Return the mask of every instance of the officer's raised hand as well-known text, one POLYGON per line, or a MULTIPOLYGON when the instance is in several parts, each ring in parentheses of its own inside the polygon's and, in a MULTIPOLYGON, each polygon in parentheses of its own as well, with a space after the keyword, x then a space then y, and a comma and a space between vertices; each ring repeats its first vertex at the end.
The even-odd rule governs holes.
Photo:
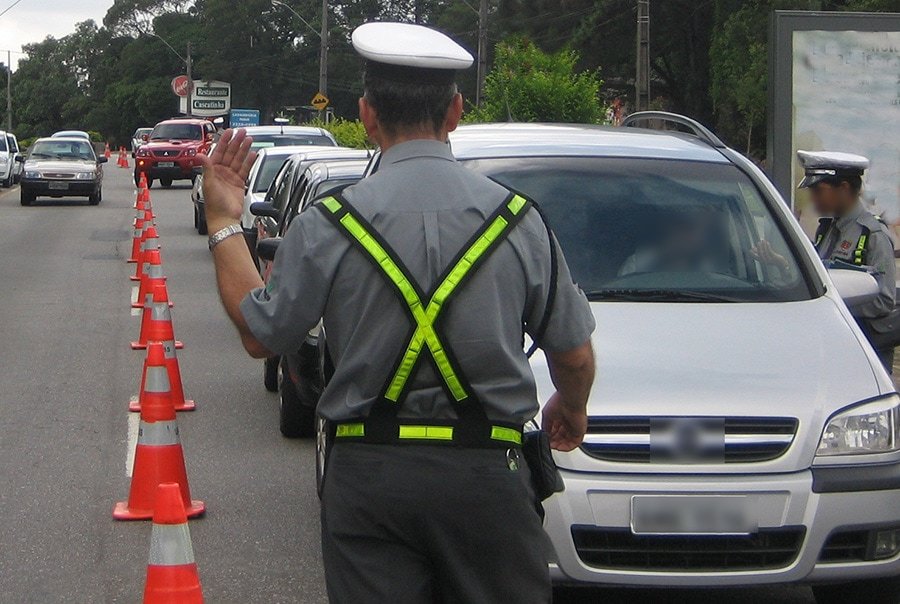
POLYGON ((252 140, 243 129, 228 129, 222 135, 210 156, 199 155, 198 158, 204 168, 203 187, 206 217, 210 232, 214 233, 221 228, 239 222, 241 218, 246 185, 250 170, 256 158, 256 153, 250 150, 252 140))

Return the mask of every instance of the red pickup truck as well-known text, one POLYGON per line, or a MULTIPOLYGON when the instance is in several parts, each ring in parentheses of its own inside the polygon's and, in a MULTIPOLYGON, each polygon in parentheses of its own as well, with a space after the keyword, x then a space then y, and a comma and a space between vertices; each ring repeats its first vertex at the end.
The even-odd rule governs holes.
POLYGON ((211 122, 201 119, 172 119, 159 122, 147 137, 145 144, 141 145, 135 155, 134 179, 137 185, 142 173, 146 174, 149 187, 157 178, 162 186, 167 187, 175 180, 195 180, 194 167, 200 165, 196 158, 198 154, 207 152, 214 139, 215 127, 211 122))

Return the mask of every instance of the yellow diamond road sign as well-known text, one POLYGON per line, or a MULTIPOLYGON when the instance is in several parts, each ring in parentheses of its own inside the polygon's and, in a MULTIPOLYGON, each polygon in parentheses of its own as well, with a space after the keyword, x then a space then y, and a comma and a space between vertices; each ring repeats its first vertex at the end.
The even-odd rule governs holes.
POLYGON ((323 93, 319 92, 312 98, 311 104, 314 108, 320 111, 325 109, 329 105, 330 101, 323 93))

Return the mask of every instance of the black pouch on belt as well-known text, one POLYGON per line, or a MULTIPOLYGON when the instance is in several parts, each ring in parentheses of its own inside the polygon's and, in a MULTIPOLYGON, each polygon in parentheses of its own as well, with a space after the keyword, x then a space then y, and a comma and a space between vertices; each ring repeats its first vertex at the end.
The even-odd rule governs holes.
POLYGON ((549 435, 541 430, 536 430, 523 433, 522 451, 530 472, 533 485, 538 501, 544 501, 553 494, 564 490, 563 480, 552 457, 549 435))

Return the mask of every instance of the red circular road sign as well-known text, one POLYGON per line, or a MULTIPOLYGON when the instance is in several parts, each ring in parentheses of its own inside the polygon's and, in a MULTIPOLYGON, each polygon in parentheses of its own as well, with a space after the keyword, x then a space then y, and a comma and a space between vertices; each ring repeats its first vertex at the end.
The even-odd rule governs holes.
POLYGON ((174 78, 171 83, 171 88, 176 95, 180 97, 187 97, 189 91, 190 83, 186 75, 181 75, 174 78))

